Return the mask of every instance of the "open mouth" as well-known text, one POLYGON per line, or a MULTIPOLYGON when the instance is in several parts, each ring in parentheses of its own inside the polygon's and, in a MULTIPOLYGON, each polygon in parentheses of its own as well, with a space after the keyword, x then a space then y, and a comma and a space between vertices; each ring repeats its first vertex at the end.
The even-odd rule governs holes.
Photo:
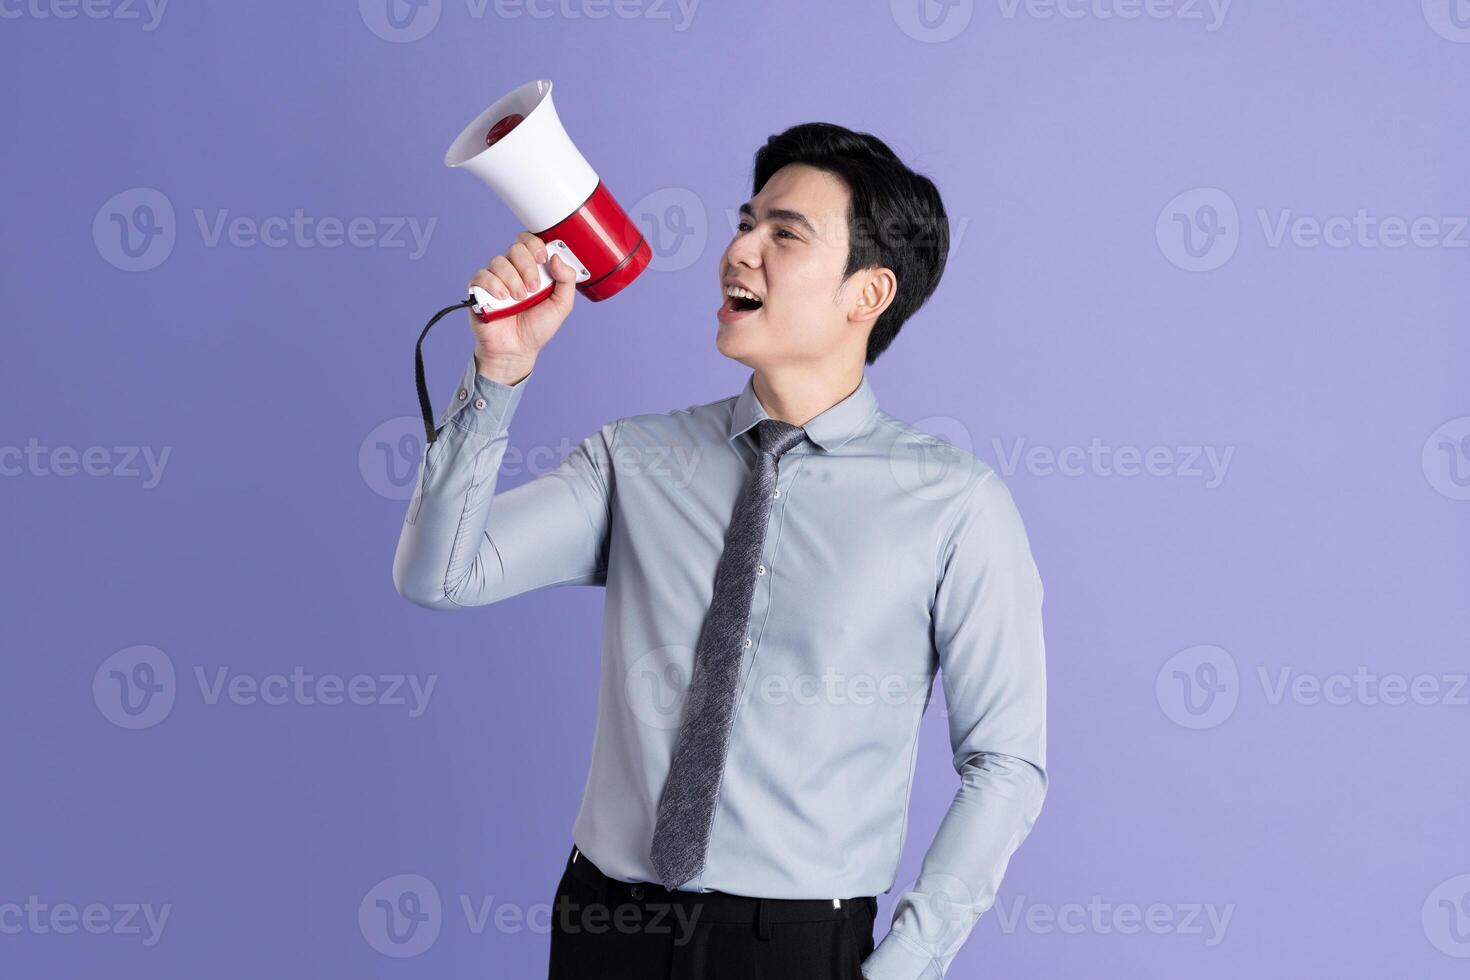
POLYGON ((762 300, 751 291, 738 286, 726 286, 725 291, 727 307, 732 311, 738 313, 748 313, 759 309, 764 305, 762 300))

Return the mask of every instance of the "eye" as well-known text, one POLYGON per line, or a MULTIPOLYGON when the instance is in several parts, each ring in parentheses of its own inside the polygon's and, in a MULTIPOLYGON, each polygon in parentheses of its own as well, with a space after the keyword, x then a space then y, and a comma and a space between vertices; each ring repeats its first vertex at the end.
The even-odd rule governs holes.
MULTIPOLYGON (((798 236, 783 228, 777 230, 777 236, 792 240, 799 240, 798 236)), ((741 232, 749 230, 749 222, 745 220, 741 220, 737 226, 737 230, 741 232)))

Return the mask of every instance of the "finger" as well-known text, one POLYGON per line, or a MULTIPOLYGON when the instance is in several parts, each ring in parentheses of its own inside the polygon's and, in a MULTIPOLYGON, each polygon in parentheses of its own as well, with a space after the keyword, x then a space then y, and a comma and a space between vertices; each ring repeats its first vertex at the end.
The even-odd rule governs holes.
POLYGON ((529 291, 535 291, 540 285, 540 275, 537 263, 530 250, 523 242, 517 242, 508 249, 507 256, 522 278, 525 288, 529 291))
POLYGON ((502 299, 507 298, 509 294, 501 278, 487 269, 481 269, 476 271, 470 282, 472 286, 478 286, 497 298, 502 299))
POLYGON ((576 272, 560 255, 552 255, 548 265, 548 272, 556 282, 575 282, 576 272))
POLYGON ((528 231, 521 231, 517 237, 518 242, 525 244, 537 262, 542 263, 546 262, 548 258, 547 251, 545 244, 538 236, 528 231))
POLYGON ((519 299, 524 298, 526 292, 520 275, 508 258, 504 256, 498 256, 491 261, 490 268, 503 282, 515 298, 519 299))

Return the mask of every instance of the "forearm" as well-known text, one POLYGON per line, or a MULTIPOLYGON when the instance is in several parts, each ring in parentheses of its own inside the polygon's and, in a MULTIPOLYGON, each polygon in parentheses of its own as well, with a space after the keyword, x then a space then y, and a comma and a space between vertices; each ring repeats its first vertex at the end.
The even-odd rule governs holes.
POLYGON ((917 882, 897 899, 890 931, 863 967, 865 976, 874 980, 936 980, 943 975, 980 918, 991 907, 1011 857, 1029 833, 1039 813, 1046 790, 1046 773, 1028 761, 1010 755, 977 755, 962 766, 961 785, 925 855, 917 882))
MULTIPOLYGON (((443 417, 436 441, 426 446, 416 486, 401 532, 392 570, 396 589, 406 598, 427 608, 446 609, 488 602, 500 597, 496 582, 499 571, 481 558, 481 545, 492 508, 500 465, 508 442, 508 425, 521 396, 529 370, 521 372, 514 385, 477 374, 478 359, 472 359, 443 417)), ((506 378, 521 369, 492 363, 490 370, 506 378)))
POLYGON ((481 376, 509 387, 514 387, 530 375, 535 366, 535 357, 523 358, 507 358, 488 355, 477 351, 474 356, 477 373, 481 376))
POLYGON ((977 462, 978 481, 961 504, 941 555, 943 569, 932 609, 933 633, 940 661, 953 762, 961 784, 924 859, 917 883, 897 900, 891 930, 863 967, 873 980, 933 980, 942 977, 980 916, 992 905, 1011 856, 1030 832, 1047 790, 1045 645, 1042 622, 1043 587, 1011 494, 989 468, 977 462))

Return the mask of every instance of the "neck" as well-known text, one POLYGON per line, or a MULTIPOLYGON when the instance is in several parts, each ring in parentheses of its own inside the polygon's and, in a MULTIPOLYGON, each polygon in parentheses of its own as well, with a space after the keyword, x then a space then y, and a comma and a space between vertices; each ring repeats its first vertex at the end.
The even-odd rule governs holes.
POLYGON ((849 396, 859 387, 863 379, 864 361, 853 364, 836 364, 815 369, 806 364, 755 369, 752 386, 761 406, 770 418, 801 426, 849 396))

